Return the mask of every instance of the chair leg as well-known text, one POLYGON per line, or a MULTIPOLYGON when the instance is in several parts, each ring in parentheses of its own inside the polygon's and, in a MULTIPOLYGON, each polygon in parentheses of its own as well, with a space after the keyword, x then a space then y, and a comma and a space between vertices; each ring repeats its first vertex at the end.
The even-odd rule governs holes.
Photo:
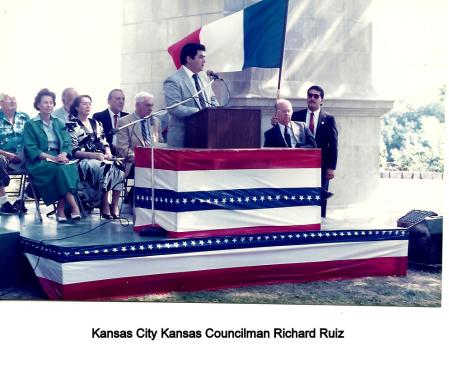
POLYGON ((26 182, 26 176, 22 174, 20 178, 20 181, 19 190, 20 191, 19 196, 20 200, 19 216, 21 216, 25 213, 22 210, 24 206, 24 202, 26 182))
POLYGON ((80 211, 81 217, 86 217, 85 211, 81 200, 77 191, 75 191, 75 195, 74 196, 77 203, 79 207, 80 211))
POLYGON ((122 197, 120 205, 119 214, 120 216, 122 213, 123 204, 128 192, 128 178, 125 178, 124 180, 122 193, 122 197))
POLYGON ((40 222, 42 222, 43 221, 40 209, 39 203, 39 199, 37 195, 37 193, 35 189, 30 176, 28 175, 30 185, 32 190, 35 203, 36 209, 37 214, 40 222))

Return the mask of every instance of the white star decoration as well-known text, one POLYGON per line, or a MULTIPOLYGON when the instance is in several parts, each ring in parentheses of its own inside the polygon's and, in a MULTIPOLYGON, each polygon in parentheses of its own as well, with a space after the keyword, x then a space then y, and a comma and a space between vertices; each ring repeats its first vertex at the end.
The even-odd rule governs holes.
MULTIPOLYGON (((156 244, 157 249, 169 249, 173 247, 178 248, 181 244, 185 247, 189 246, 194 247, 209 245, 226 245, 231 242, 235 244, 240 241, 242 243, 246 242, 265 241, 281 242, 287 239, 291 240, 295 237, 298 239, 302 238, 305 240, 309 237, 313 239, 317 237, 320 239, 324 237, 330 237, 367 236, 389 236, 404 237, 409 233, 405 230, 396 230, 348 231, 343 231, 325 232, 320 231, 314 232, 307 232, 291 234, 262 235, 256 236, 225 238, 201 239, 197 240, 193 239, 170 243, 171 242, 159 243, 156 244)), ((84 255, 88 257, 93 254, 97 255, 101 253, 106 254, 112 252, 116 254, 119 250, 124 253, 149 250, 153 250, 153 244, 145 244, 122 246, 106 248, 104 247, 98 248, 92 248, 85 250, 68 252, 64 251, 63 253, 58 251, 33 242, 21 241, 22 245, 30 247, 45 253, 56 255, 63 255, 67 257, 71 255, 80 256, 84 255)))

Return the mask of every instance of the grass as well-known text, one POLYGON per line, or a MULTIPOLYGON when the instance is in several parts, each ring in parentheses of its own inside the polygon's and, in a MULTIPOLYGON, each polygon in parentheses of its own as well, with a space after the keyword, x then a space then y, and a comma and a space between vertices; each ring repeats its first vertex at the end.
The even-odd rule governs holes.
MULTIPOLYGON (((143 302, 199 303, 266 304, 324 305, 369 306, 441 307, 441 272, 432 272, 409 269, 407 275, 403 277, 371 277, 348 280, 279 284, 255 286, 209 291, 185 292, 175 292, 164 294, 155 294, 128 298, 124 301, 143 302)), ((45 295, 35 279, 26 278, 27 280, 12 288, 0 288, 0 299, 17 300, 46 300, 45 295)))
POLYGON ((128 298, 126 301, 207 303, 276 304, 323 305, 352 305, 377 306, 441 307, 441 273, 421 271, 410 269, 406 277, 372 277, 349 280, 315 282, 292 284, 283 284, 256 286, 212 291, 188 292, 175 292, 166 294, 141 296, 128 298))

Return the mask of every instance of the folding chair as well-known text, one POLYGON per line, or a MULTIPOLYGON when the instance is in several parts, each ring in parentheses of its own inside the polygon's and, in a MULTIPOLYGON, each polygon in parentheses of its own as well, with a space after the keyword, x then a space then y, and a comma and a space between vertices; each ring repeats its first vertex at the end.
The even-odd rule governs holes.
POLYGON ((9 176, 20 176, 19 193, 20 203, 21 205, 19 211, 19 216, 21 216, 25 213, 22 210, 22 204, 24 204, 25 190, 27 183, 27 179, 30 185, 33 195, 34 200, 37 214, 40 222, 42 222, 42 217, 39 206, 39 199, 37 193, 33 184, 30 176, 26 169, 18 170, 8 171, 9 176))
MULTIPOLYGON (((122 191, 120 207, 119 212, 120 216, 122 214, 122 210, 123 206, 125 200, 128 195, 130 189, 134 187, 134 178, 126 177, 123 181, 123 187, 122 191), (131 184, 129 183, 132 182, 131 184)), ((128 204, 133 206, 131 207, 134 208, 134 203, 134 199, 130 200, 133 202, 132 204, 128 204)))

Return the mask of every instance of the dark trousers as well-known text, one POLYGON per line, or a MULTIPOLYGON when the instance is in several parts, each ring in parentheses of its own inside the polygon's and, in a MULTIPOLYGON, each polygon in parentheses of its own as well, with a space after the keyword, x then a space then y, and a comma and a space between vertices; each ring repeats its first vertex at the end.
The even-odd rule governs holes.
POLYGON ((7 172, 8 172, 8 160, 2 155, 0 155, 0 187, 6 187, 8 186, 10 182, 10 178, 7 172))
MULTIPOLYGON (((134 195, 134 186, 130 186, 129 192, 126 194, 125 195, 125 203, 130 205, 131 206, 133 205, 134 195)), ((127 177, 125 178, 128 179, 134 179, 135 175, 135 165, 133 164, 127 177)))
MULTIPOLYGON (((326 170, 325 170, 321 172, 321 185, 324 190, 328 191, 329 185, 329 179, 326 179, 326 170)), ((322 199, 321 206, 321 217, 326 217, 327 199, 322 199)))

